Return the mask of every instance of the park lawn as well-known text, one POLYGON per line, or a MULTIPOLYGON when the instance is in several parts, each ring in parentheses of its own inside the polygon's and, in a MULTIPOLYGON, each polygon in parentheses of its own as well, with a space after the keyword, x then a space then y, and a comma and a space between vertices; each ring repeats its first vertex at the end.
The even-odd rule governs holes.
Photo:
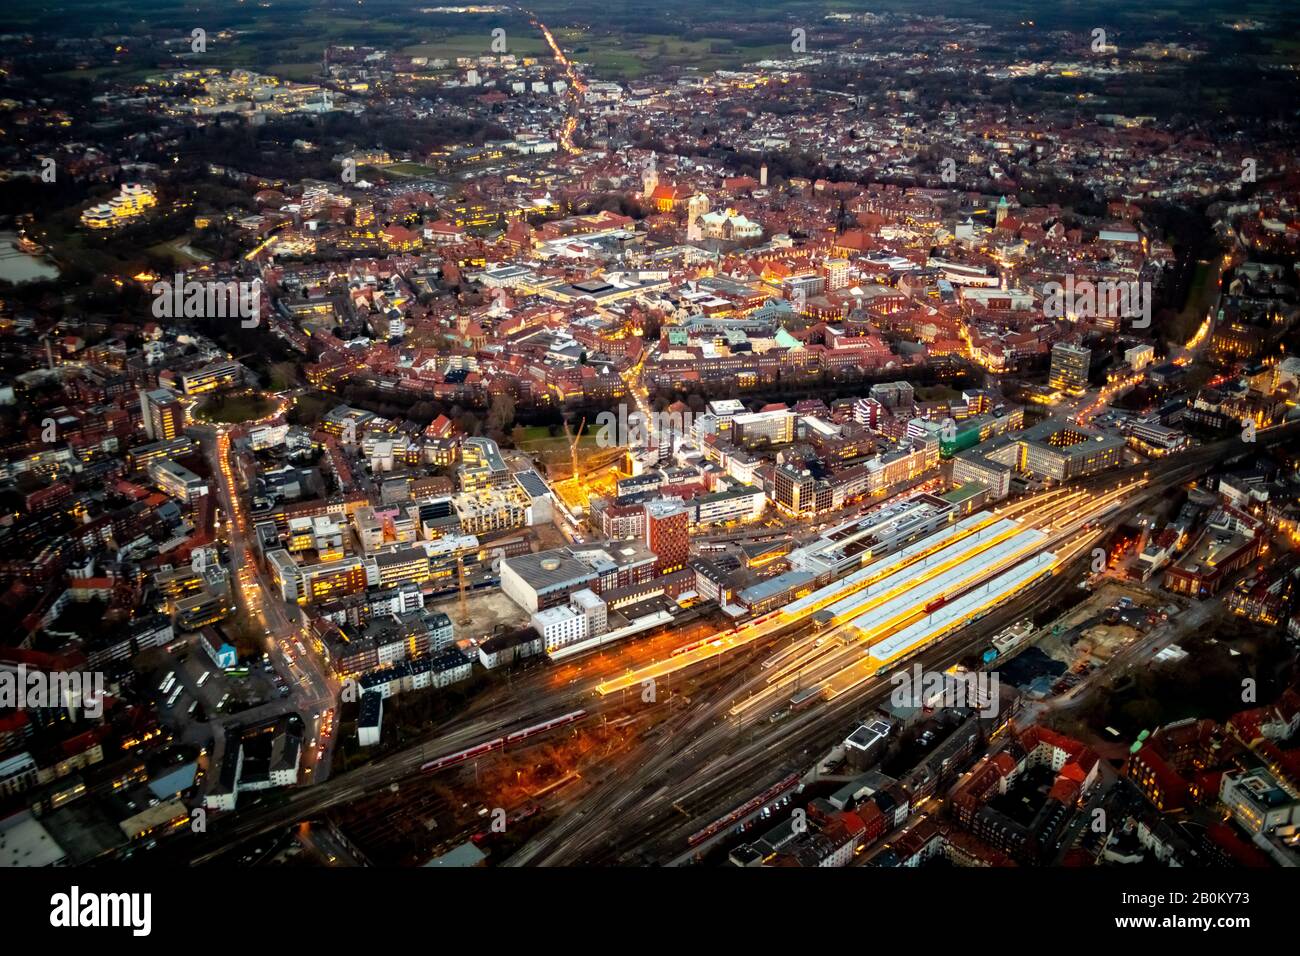
POLYGON ((229 424, 234 424, 262 418, 271 413, 275 407, 275 400, 256 394, 246 394, 233 396, 214 395, 204 399, 194 409, 194 417, 201 420, 229 424))
POLYGON ((411 162, 402 162, 375 168, 377 172, 388 173, 403 177, 424 178, 436 175, 439 171, 433 167, 424 164, 411 162))

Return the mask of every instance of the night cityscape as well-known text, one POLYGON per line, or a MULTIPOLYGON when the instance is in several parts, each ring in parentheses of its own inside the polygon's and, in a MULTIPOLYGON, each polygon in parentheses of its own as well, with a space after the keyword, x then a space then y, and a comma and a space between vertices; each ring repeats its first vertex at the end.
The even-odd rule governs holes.
POLYGON ((1096 926, 1236 931, 1295 919, 1245 888, 1281 887, 1300 856, 1300 7, 1279 3, 836 0, 428 5, 399 0, 17 2, 0 13, 0 615, 0 867, 48 871, 9 920, 158 937, 176 869, 196 894, 248 879, 260 897, 305 878, 313 898, 359 868, 423 893, 411 869, 859 869, 812 886, 876 895, 903 878, 992 897, 1001 871, 1046 870, 1015 889, 1060 900, 1085 869, 1096 926))

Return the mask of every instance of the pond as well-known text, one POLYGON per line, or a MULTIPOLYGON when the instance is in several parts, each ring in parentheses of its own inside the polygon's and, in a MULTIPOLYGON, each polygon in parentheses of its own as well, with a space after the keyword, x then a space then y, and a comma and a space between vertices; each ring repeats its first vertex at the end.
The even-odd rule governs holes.
POLYGON ((17 235, 9 231, 0 232, 0 279, 15 284, 58 278, 59 270, 44 257, 30 255, 17 248, 17 235))

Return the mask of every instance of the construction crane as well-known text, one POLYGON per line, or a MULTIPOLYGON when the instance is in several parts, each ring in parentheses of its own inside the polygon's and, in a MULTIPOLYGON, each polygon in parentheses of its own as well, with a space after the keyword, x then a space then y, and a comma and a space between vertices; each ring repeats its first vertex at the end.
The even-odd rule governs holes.
POLYGON ((564 421, 564 425, 566 436, 570 442, 571 478, 576 480, 579 476, 578 455, 577 457, 578 445, 582 433, 585 427, 585 415, 581 420, 580 425, 576 434, 571 433, 567 419, 564 421))

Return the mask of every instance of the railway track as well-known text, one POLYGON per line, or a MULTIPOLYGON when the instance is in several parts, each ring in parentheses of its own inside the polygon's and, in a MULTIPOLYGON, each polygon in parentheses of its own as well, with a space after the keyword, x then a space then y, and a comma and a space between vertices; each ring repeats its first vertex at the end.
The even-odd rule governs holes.
MULTIPOLYGON (((819 753, 847 734, 849 719, 865 714, 887 694, 888 685, 879 679, 777 724, 730 724, 720 713, 729 705, 725 698, 696 709, 675 731, 676 738, 690 741, 675 749, 662 747, 643 761, 628 760, 576 804, 574 810, 517 852, 507 865, 553 865, 675 862, 683 858, 687 837, 784 772, 804 766, 809 753, 819 753), (751 740, 742 740, 748 725, 751 740)), ((924 667, 943 670, 974 651, 991 634, 1042 608, 1068 590, 1089 559, 1085 553, 1062 567, 1050 582, 1033 590, 1027 600, 995 609, 918 656, 924 667)), ((1238 439, 1230 439, 1199 448, 1173 467, 1165 467, 1134 498, 1106 519, 1109 526, 1175 487, 1204 472, 1209 465, 1254 450, 1238 439)), ((1152 469, 1139 464, 1079 485, 1094 488, 1152 469)), ((761 668, 736 690, 740 691, 765 679, 761 668)), ((1295 431, 1289 424, 1270 437, 1277 441, 1295 431)))
MULTIPOLYGON (((509 861, 509 865, 542 865, 663 864, 690 857, 686 841, 690 834, 725 813, 745 796, 791 771, 805 769, 810 756, 819 754, 851 732, 850 723, 867 714, 888 695, 890 685, 883 679, 776 724, 759 719, 741 723, 718 719, 726 701, 697 712, 678 731, 678 738, 702 730, 698 738, 674 750, 662 751, 641 762, 629 761, 636 775, 628 779, 625 766, 616 769, 551 830, 544 832, 509 861)), ((1000 629, 1042 608, 1071 587, 1082 558, 1036 592, 1028 602, 998 610, 918 657, 925 667, 944 670, 981 646, 990 628, 1000 629)), ((762 670, 752 679, 762 680, 762 670)))
MULTIPOLYGON (((702 743, 688 738, 724 718, 721 713, 747 683, 764 679, 755 656, 796 631, 775 634, 729 661, 708 664, 709 675, 688 678, 695 683, 706 680, 709 695, 730 687, 721 697, 670 717, 651 756, 636 752, 623 759, 594 789, 509 861, 513 865, 572 861, 671 860, 685 848, 683 837, 737 804, 736 797, 757 789, 777 768, 841 737, 846 719, 873 706, 875 684, 812 709, 797 718, 758 729, 743 723, 736 730, 750 729, 755 741, 729 754, 726 747, 738 745, 733 735, 717 731, 707 741, 719 751, 703 760, 702 743), (704 767, 710 768, 710 780, 687 782, 704 767), (656 779, 671 767, 673 776, 662 783, 656 779), (689 817, 672 808, 673 801, 687 808, 689 817), (635 793, 629 791, 628 779, 635 779, 635 793)), ((594 713, 626 709, 618 699, 593 702, 585 691, 545 691, 540 677, 515 681, 514 694, 501 694, 486 704, 474 703, 461 718, 441 726, 407 748, 316 785, 289 792, 284 801, 213 818, 204 837, 177 835, 148 860, 193 865, 220 859, 232 847, 420 773, 420 765, 438 756, 498 735, 502 727, 522 727, 583 706, 594 713), (531 698, 521 709, 520 696, 531 698)), ((1208 467, 1296 435, 1298 422, 1259 431, 1254 446, 1235 438, 1207 444, 1165 464, 1129 466, 1071 486, 1091 489, 1144 471, 1161 470, 1126 511, 1204 472, 1208 467)), ((919 658, 933 668, 958 660, 987 635, 1039 607, 1073 580, 1073 573, 1061 573, 1056 583, 1041 586, 1016 607, 996 610, 945 640, 919 658)))

